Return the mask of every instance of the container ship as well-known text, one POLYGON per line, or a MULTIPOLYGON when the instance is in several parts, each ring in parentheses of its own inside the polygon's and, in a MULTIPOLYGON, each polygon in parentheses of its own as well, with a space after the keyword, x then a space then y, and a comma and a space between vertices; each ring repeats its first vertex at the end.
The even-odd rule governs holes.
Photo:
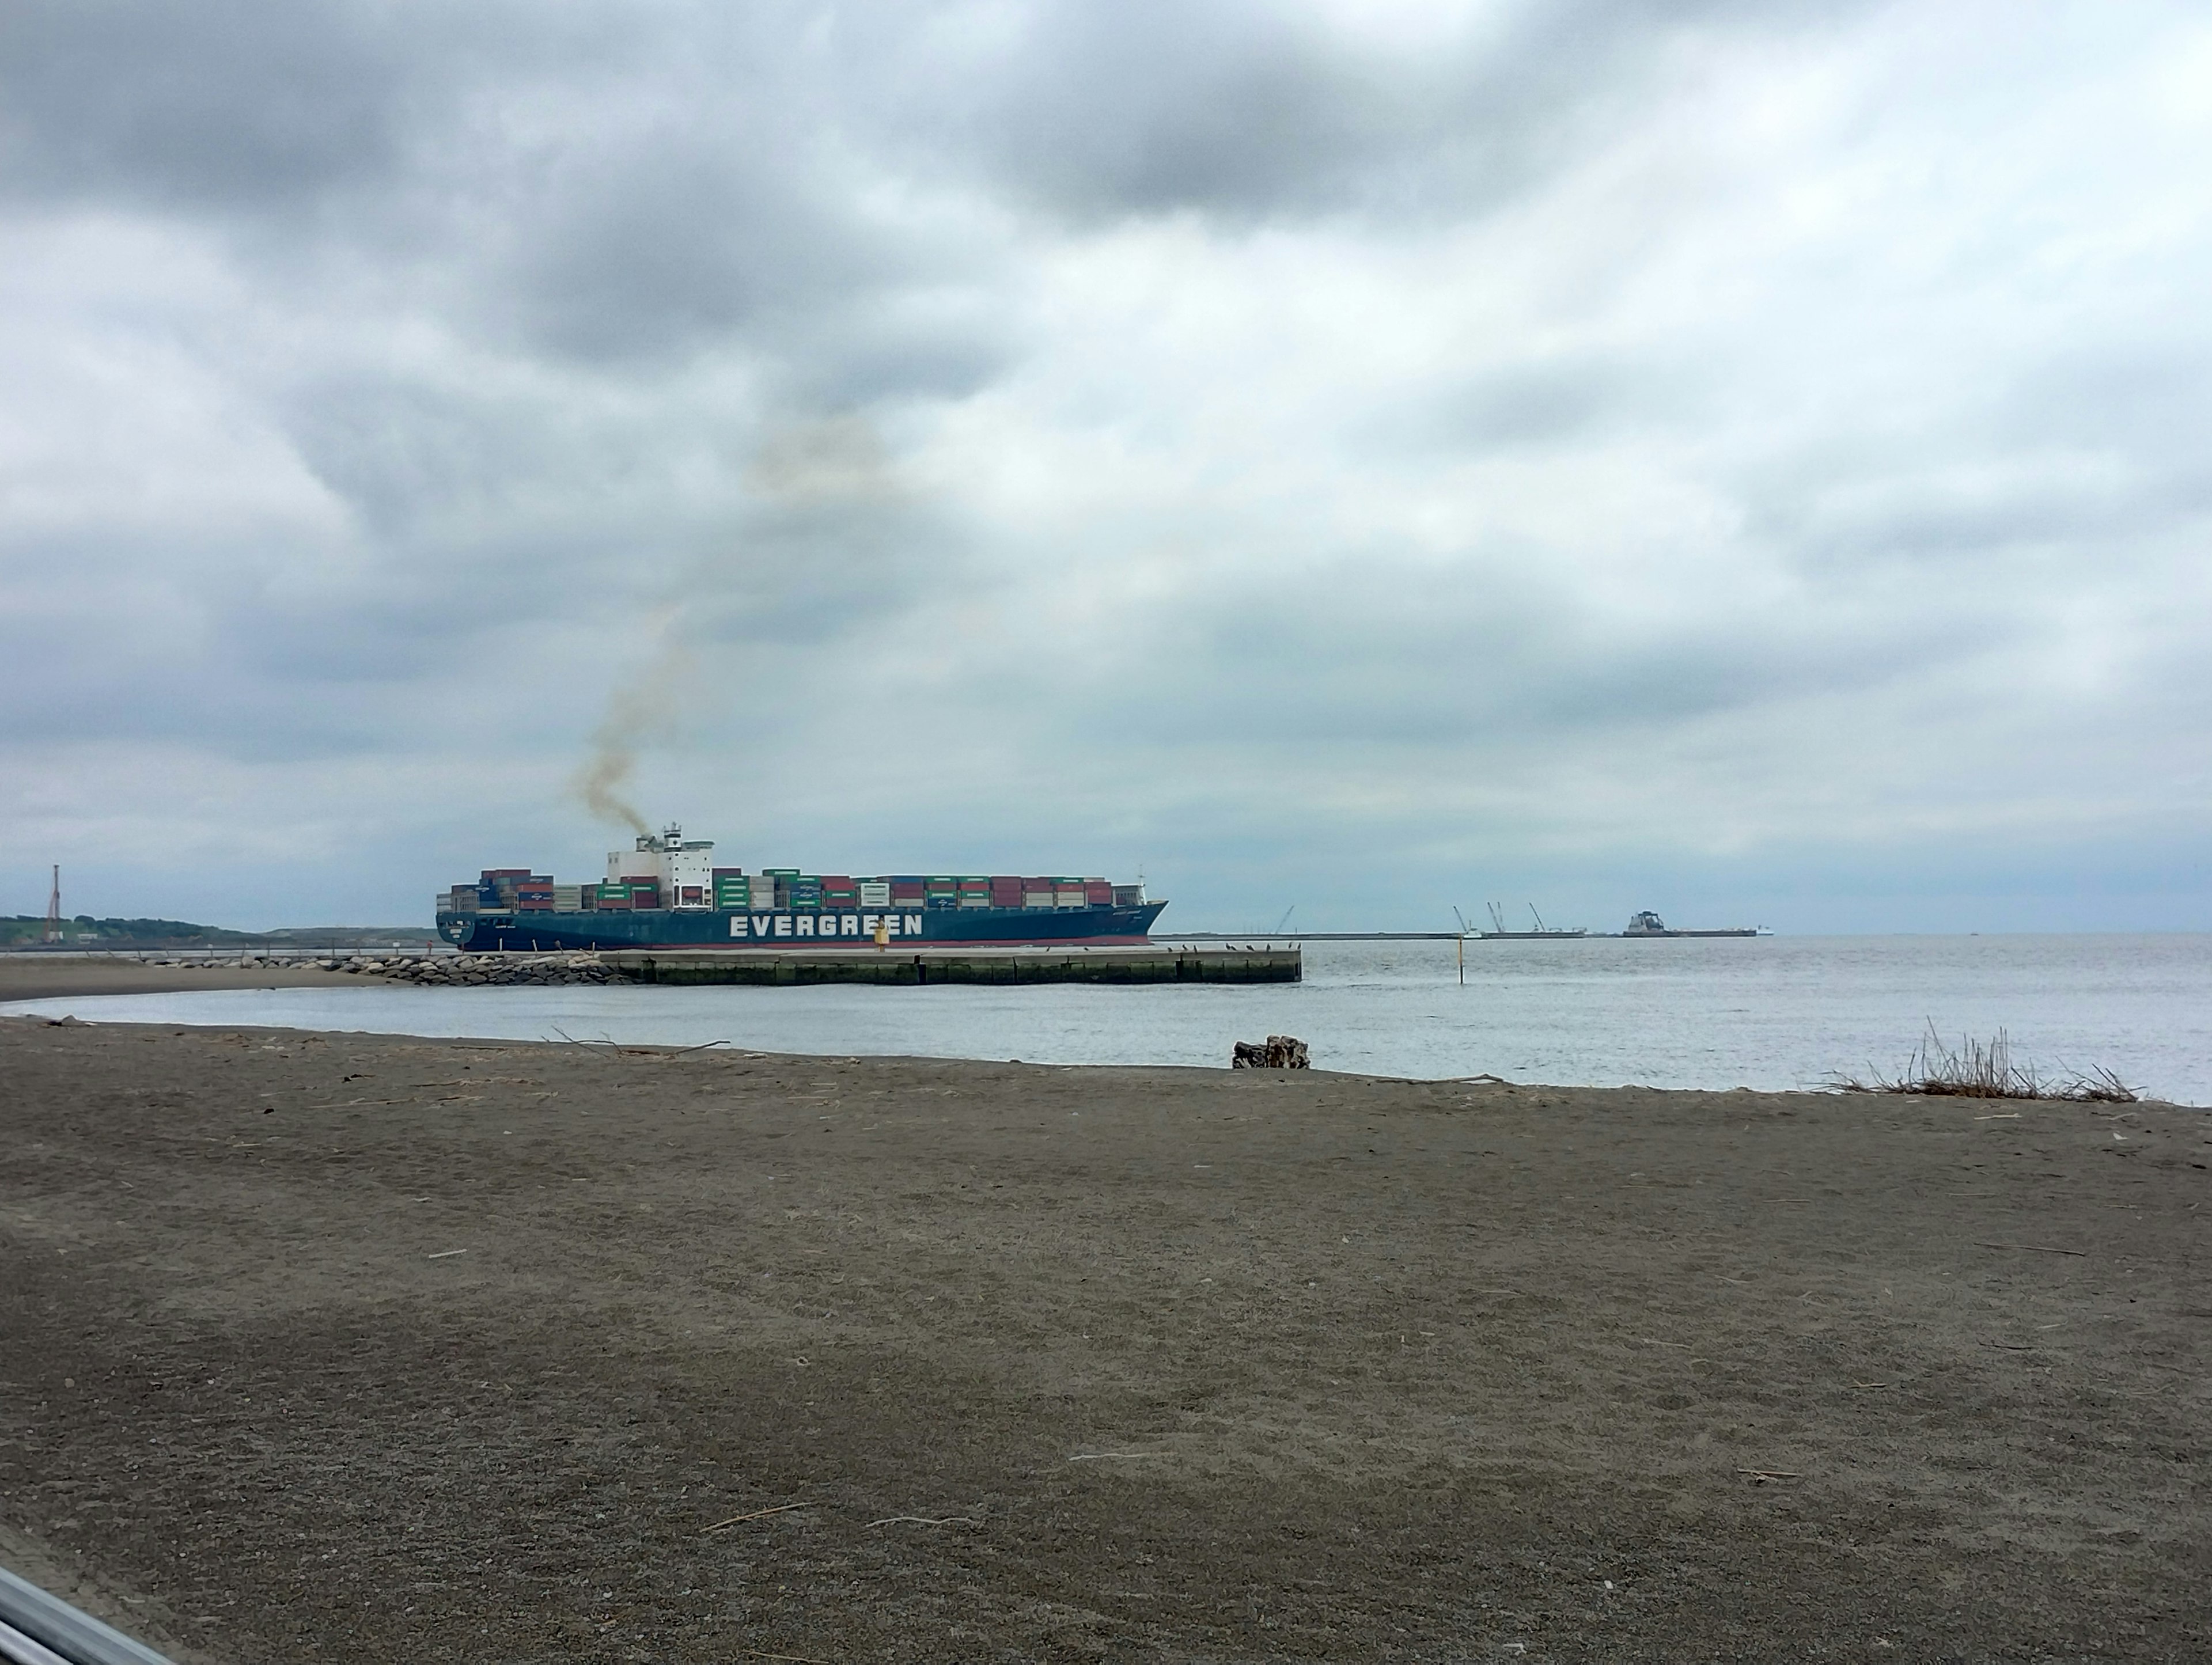
POLYGON ((690 840, 672 823, 659 835, 640 834, 632 850, 609 852, 605 881, 568 884, 526 869, 492 869, 437 897, 437 927, 446 940, 470 952, 730 947, 811 950, 828 947, 1141 945, 1166 902, 1146 900, 1143 885, 1060 876, 892 875, 866 878, 715 866, 712 840, 690 840))

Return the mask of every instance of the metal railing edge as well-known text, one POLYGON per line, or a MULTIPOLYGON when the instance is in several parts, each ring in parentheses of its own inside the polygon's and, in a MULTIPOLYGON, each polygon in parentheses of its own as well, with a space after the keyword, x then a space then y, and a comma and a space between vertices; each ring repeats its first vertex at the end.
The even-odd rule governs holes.
POLYGON ((166 1657, 3 1567, 0 1567, 0 1629, 12 1630, 45 1650, 72 1665, 173 1665, 166 1657))

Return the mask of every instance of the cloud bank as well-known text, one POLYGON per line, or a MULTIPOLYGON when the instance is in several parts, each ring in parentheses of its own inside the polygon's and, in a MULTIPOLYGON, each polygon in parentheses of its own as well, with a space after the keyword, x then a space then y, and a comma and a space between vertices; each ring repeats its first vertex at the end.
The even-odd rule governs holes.
POLYGON ((59 860, 76 908, 266 923, 424 916, 430 890, 484 864, 588 870, 621 824, 593 817, 578 777, 719 840, 733 861, 827 870, 1144 872, 1183 924, 1429 925, 1490 896, 1610 928, 1633 906, 1802 929, 2212 927, 2212 561, 2211 283, 2212 29, 2189 7, 1568 4, 507 6, 25 3, 0 26, 0 872, 33 912, 59 860))

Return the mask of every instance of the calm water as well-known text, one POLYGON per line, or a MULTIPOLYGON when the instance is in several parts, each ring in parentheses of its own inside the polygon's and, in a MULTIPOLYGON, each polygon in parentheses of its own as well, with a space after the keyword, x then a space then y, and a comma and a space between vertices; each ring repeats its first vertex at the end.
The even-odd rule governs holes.
POLYGON ((1775 1089, 1821 1085, 1832 1073, 1900 1066, 1929 1020, 1949 1039, 2009 1030, 2015 1057, 2051 1069, 2109 1067, 2137 1088, 2191 1104, 2212 1104, 2212 935, 1853 938, 1468 944, 1466 987, 1458 986, 1452 943, 1310 945, 1303 984, 1237 987, 414 988, 392 986, 65 999, 15 1003, 0 1009, 117 1021, 259 1025, 507 1038, 606 1038, 631 1042, 694 1043, 720 1039, 757 1049, 828 1054, 922 1054, 1053 1062, 1225 1065, 1231 1041, 1288 1032, 1309 1042, 1316 1067, 1429 1078, 1480 1073, 1560 1085, 1775 1089))

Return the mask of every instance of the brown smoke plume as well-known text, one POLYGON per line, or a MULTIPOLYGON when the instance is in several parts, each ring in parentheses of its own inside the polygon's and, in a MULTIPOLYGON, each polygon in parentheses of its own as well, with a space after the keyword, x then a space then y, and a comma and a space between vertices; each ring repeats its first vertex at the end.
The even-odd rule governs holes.
POLYGON ((625 821, 639 835, 651 831, 649 825, 641 813, 623 794, 635 772, 635 762, 633 753, 611 743, 604 727, 595 737, 596 750, 578 775, 575 786, 586 807, 601 819, 625 821))
MULTIPOLYGON (((666 605, 654 618, 654 645, 641 671, 611 693, 606 714, 592 735, 590 755, 574 779, 574 789, 595 817, 624 823, 642 835, 653 829, 627 795, 636 775, 639 753, 646 745, 673 737, 683 713, 683 696, 694 683, 695 659, 682 639, 684 603, 666 605)), ((908 496, 882 436, 866 416, 850 415, 787 422, 767 436, 745 471, 750 490, 788 513, 822 516, 844 504, 881 505, 896 503, 908 496)), ((732 547, 710 552, 697 560, 684 582, 686 594, 726 603, 746 595, 753 578, 746 550, 732 547)))
POLYGON ((629 683, 617 686, 610 696, 607 714, 592 733, 591 755, 576 775, 574 787, 586 807, 600 818, 624 823, 639 834, 651 833, 653 827, 626 795, 636 772, 638 752, 644 745, 668 737, 677 726, 681 692, 693 669, 692 656, 675 635, 676 611, 672 608, 662 616, 656 649, 642 671, 629 683))

